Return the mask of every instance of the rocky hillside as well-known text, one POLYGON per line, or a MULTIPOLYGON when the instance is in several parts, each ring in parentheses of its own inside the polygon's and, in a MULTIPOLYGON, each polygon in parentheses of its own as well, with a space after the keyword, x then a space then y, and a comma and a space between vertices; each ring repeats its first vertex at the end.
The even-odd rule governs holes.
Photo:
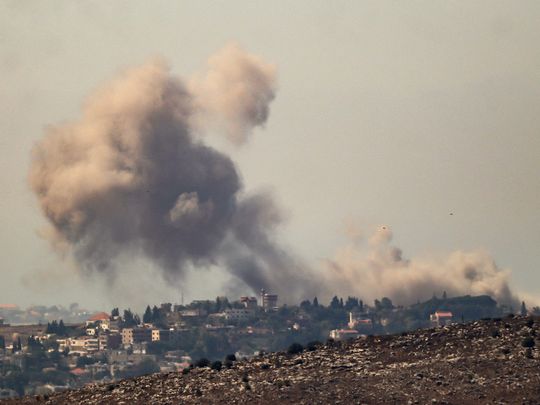
POLYGON ((231 368, 217 371, 206 368, 193 369, 189 374, 175 373, 152 375, 105 385, 93 385, 47 397, 30 397, 6 403, 89 404, 107 403, 142 404, 225 404, 296 403, 300 404, 361 403, 373 404, 384 403, 415 404, 435 403, 446 404, 476 404, 481 403, 510 404, 540 404, 540 351, 533 346, 539 345, 540 319, 517 317, 474 322, 470 324, 418 331, 394 336, 370 337, 342 344, 332 343, 299 354, 275 353, 248 361, 235 363, 231 368))

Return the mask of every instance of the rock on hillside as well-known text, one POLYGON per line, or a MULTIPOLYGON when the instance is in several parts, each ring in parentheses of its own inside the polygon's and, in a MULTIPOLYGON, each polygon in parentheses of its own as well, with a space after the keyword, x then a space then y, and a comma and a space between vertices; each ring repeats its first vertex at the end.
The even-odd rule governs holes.
POLYGON ((275 353, 248 361, 236 362, 232 368, 217 371, 206 368, 195 369, 185 375, 181 373, 156 374, 104 385, 90 385, 78 390, 64 392, 45 398, 29 397, 6 403, 89 404, 117 403, 132 404, 248 404, 284 403, 307 404, 393 403, 406 404, 475 404, 484 403, 505 404, 516 403, 531 404, 540 402, 540 350, 523 346, 539 344, 540 319, 518 317, 483 321, 434 329, 422 330, 395 336, 369 337, 342 344, 330 343, 313 350, 294 355, 275 353))

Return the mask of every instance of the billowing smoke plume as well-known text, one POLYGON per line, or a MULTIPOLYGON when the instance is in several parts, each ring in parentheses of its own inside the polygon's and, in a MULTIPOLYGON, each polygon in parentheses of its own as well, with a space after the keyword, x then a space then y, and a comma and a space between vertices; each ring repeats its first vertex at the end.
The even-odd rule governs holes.
POLYGON ((245 142, 253 126, 263 125, 269 116, 269 105, 275 96, 276 69, 255 56, 245 53, 238 46, 230 44, 209 59, 207 72, 203 75, 197 75, 190 81, 189 86, 195 96, 195 104, 198 109, 199 114, 195 116, 199 126, 204 128, 212 123, 219 128, 223 128, 231 141, 237 144, 245 142))
POLYGON ((153 61, 124 73, 89 98, 78 121, 49 128, 44 139, 35 146, 30 175, 30 183, 51 226, 48 239, 75 258, 83 271, 112 273, 123 255, 141 255, 157 264, 169 279, 181 278, 187 267, 223 266, 254 290, 263 287, 295 298, 305 273, 291 256, 276 245, 271 232, 281 218, 270 197, 262 194, 241 199, 242 186, 236 167, 229 157, 202 143, 194 134, 201 114, 220 114, 225 122, 227 133, 236 142, 244 141, 252 128, 265 123, 273 96, 275 68, 233 46, 226 48, 210 60, 210 72, 200 84, 188 86, 180 79, 172 75, 163 61, 153 61), (281 283, 288 273, 294 283, 281 283))
POLYGON ((387 226, 380 226, 368 240, 367 249, 363 249, 358 240, 352 241, 350 245, 340 250, 334 259, 325 263, 326 273, 336 292, 358 296, 370 300, 387 296, 399 304, 409 304, 431 298, 433 294, 440 294, 444 291, 453 296, 469 294, 474 295, 488 294, 502 304, 515 304, 517 299, 512 293, 509 286, 509 272, 498 268, 491 257, 484 251, 456 251, 442 258, 436 259, 403 259, 401 250, 391 244, 392 232, 387 226))
MULTIPOLYGON (((291 301, 316 296, 325 299, 334 294, 361 296, 364 300, 389 296, 398 303, 408 304, 446 290, 450 294, 490 294, 501 302, 508 302, 514 299, 508 286, 508 273, 499 269, 488 255, 482 252, 456 252, 441 260, 404 260, 401 251, 390 244, 391 234, 388 228, 380 228, 370 240, 368 252, 363 254, 354 244, 340 251, 335 259, 327 262, 322 278, 310 272, 288 251, 276 243, 274 231, 281 221, 281 214, 268 194, 244 194, 238 171, 229 157, 203 143, 198 133, 208 127, 224 130, 228 138, 237 144, 246 141, 253 128, 266 122, 275 90, 275 68, 235 46, 229 46, 210 59, 208 72, 185 82, 171 74, 165 63, 157 60, 126 72, 97 91, 88 99, 79 120, 49 128, 43 140, 35 146, 30 175, 30 183, 51 226, 46 235, 52 244, 77 262, 82 272, 114 274, 126 256, 147 258, 160 268, 167 279, 180 281, 188 268, 220 266, 253 290, 264 288, 276 292, 291 301)), ((356 238, 361 234, 353 230, 350 235, 356 238)))

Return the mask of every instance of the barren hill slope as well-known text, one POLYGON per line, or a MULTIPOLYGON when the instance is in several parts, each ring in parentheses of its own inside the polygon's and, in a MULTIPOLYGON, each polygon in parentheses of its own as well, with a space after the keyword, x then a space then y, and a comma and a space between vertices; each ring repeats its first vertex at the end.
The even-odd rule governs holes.
POLYGON ((342 344, 327 344, 315 350, 293 355, 282 353, 271 354, 248 361, 235 363, 232 368, 218 371, 203 368, 195 369, 186 375, 179 373, 157 374, 105 385, 90 385, 80 389, 57 394, 47 398, 27 398, 7 403, 90 404, 114 403, 137 404, 218 404, 298 403, 302 404, 357 403, 400 403, 407 404, 444 403, 448 404, 515 403, 540 404, 540 349, 523 347, 534 344, 540 331, 540 319, 517 317, 483 321, 435 329, 421 330, 402 335, 371 337, 342 344))

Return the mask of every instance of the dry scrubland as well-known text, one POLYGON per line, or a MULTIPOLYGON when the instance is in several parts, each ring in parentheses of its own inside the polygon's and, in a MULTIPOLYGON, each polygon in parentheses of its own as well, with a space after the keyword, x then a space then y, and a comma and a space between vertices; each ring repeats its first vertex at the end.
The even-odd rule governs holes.
POLYGON ((104 385, 93 385, 47 397, 30 397, 5 403, 90 404, 116 403, 133 404, 194 404, 229 403, 233 404, 276 403, 324 404, 333 403, 473 404, 484 403, 507 404, 537 404, 540 400, 540 351, 534 347, 539 345, 540 318, 517 317, 480 321, 463 325, 459 324, 437 329, 420 330, 402 335, 371 337, 341 344, 331 342, 312 350, 297 354, 275 353, 247 361, 236 362, 231 368, 218 371, 207 368, 193 369, 189 374, 175 373, 151 375, 104 385))

